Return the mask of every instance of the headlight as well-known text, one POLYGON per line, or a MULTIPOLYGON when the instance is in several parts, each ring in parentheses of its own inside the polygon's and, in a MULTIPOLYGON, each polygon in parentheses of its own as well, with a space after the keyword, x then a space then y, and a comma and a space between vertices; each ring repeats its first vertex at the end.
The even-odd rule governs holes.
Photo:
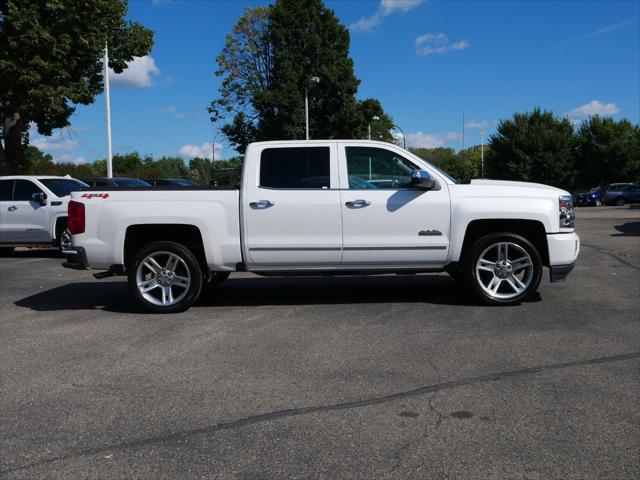
POLYGON ((559 218, 560 228, 574 228, 575 224, 575 215, 573 201, 572 197, 569 195, 564 195, 559 197, 559 218))

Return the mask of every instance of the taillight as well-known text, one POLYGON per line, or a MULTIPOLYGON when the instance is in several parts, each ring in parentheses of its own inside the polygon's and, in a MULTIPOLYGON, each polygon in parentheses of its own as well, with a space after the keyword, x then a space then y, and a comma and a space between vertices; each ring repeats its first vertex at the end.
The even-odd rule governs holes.
POLYGON ((75 235, 84 233, 85 229, 85 206, 83 203, 71 200, 68 205, 68 215, 67 224, 71 235, 75 235))

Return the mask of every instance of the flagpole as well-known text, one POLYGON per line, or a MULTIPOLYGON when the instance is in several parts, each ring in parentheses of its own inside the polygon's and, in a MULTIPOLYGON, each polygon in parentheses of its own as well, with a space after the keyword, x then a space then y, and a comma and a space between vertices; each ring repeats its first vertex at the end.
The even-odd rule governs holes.
POLYGON ((107 152, 107 178, 113 178, 112 159, 111 125, 110 108, 110 96, 109 81, 108 58, 108 46, 105 44, 104 55, 104 83, 105 99, 106 121, 107 152))

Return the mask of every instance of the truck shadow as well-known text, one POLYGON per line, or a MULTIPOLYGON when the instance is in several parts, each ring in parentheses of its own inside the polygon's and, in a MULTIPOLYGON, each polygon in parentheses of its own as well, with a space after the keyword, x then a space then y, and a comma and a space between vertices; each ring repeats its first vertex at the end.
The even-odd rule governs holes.
MULTIPOLYGON (((411 303, 436 304, 458 306, 482 306, 473 296, 446 275, 402 275, 398 276, 332 277, 232 277, 221 286, 211 291, 204 292, 193 308, 305 305, 411 303)), ((37 311, 68 310, 102 310, 121 313, 146 313, 130 297, 126 282, 120 281, 73 283, 40 292, 16 301, 15 305, 37 311)), ((541 300, 539 295, 535 295, 528 302, 541 300)))
POLYGON ((622 236, 640 236, 640 221, 635 221, 633 222, 627 222, 623 224, 619 225, 615 225, 614 228, 620 233, 610 234, 615 237, 622 236))

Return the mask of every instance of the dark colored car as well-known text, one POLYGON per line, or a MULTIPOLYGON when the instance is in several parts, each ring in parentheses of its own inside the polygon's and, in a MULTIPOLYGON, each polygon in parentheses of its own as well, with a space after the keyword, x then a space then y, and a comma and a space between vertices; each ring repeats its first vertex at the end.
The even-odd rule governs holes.
POLYGON ((143 179, 148 183, 153 186, 160 186, 183 187, 195 187, 200 185, 192 180, 176 178, 172 179, 143 179))
POLYGON ((119 177, 108 178, 106 177, 101 177, 99 178, 87 179, 83 179, 82 181, 92 187, 150 187, 152 185, 143 180, 133 178, 119 177))
POLYGON ((629 182, 627 183, 613 183, 605 186, 601 188, 600 193, 600 200, 602 204, 607 205, 614 205, 617 199, 621 197, 622 193, 634 184, 629 182))
POLYGON ((577 206, 600 206, 600 187, 595 187, 587 192, 581 193, 576 194, 574 201, 577 206))
POLYGON ((626 204, 636 203, 640 203, 640 185, 632 185, 623 191, 619 194, 621 195, 615 198, 613 203, 617 206, 623 206, 626 204))

